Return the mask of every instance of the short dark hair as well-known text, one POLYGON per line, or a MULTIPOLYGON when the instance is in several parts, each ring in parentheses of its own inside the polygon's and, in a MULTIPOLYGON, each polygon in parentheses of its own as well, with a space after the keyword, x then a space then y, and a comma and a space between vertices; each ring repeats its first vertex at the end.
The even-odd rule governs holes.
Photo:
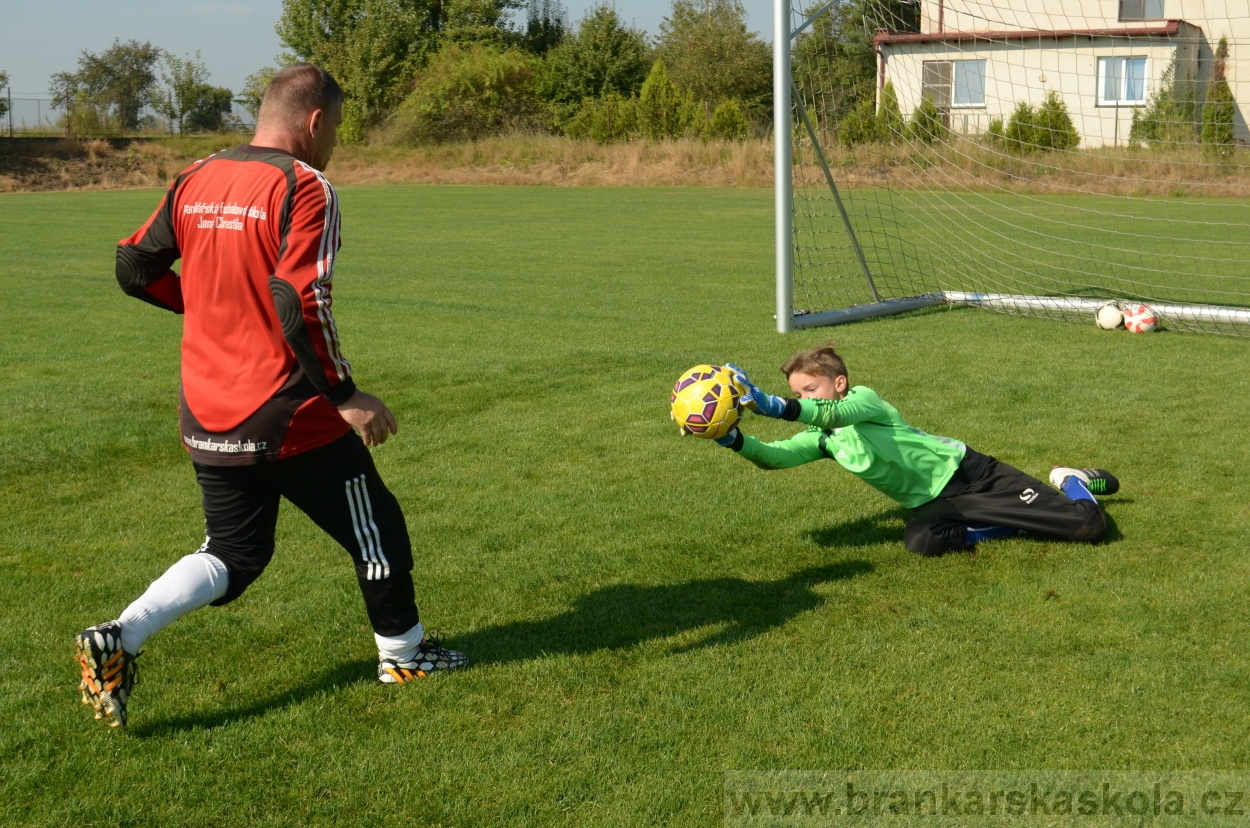
POLYGON ((301 129, 307 114, 319 109, 327 112, 335 108, 341 110, 344 100, 344 94, 339 84, 327 71, 311 63, 298 63, 284 68, 275 74, 267 87, 258 116, 258 126, 273 129, 301 129))
POLYGON ((830 342, 797 353, 780 368, 787 378, 795 372, 824 376, 834 379, 840 376, 848 376, 845 363, 841 356, 836 353, 837 342, 830 342))

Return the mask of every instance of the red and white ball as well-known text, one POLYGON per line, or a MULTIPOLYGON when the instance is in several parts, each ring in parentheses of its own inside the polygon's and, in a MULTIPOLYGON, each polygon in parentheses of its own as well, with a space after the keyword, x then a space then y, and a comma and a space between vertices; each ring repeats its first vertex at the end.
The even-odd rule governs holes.
POLYGON ((1139 333, 1148 333, 1156 330, 1159 322, 1157 313, 1149 306, 1145 304, 1126 306, 1123 311, 1125 328, 1130 332, 1139 333))

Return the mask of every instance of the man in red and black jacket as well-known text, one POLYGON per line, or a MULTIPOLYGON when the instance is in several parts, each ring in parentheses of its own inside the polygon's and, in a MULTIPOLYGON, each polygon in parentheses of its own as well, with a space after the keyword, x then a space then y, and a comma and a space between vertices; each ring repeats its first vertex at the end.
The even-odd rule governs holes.
POLYGON ((117 249, 117 279, 125 293, 184 316, 181 366, 180 429, 203 493, 208 538, 198 552, 180 559, 116 620, 87 629, 76 639, 84 700, 111 726, 124 726, 135 658, 146 638, 195 609, 236 599, 261 573, 272 557, 279 500, 285 496, 351 553, 380 654, 379 681, 399 683, 466 663, 465 656, 425 637, 414 599, 411 549, 401 509, 378 475, 366 446, 379 445, 397 431, 393 415, 381 400, 358 389, 341 348, 332 310, 331 285, 341 233, 337 194, 322 173, 332 156, 342 112, 343 93, 330 74, 311 64, 296 64, 277 73, 265 94, 253 142, 195 162, 176 178, 153 216, 117 249), (180 274, 170 269, 181 258, 180 274))

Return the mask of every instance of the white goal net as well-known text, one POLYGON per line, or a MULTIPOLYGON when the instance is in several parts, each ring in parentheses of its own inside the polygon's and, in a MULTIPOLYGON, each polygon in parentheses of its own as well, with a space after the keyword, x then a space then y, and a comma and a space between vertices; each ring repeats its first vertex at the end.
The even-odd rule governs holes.
POLYGON ((1250 335, 1250 0, 1219 3, 1185 0, 816 0, 797 0, 789 12, 791 177, 779 170, 779 187, 791 181, 791 275, 778 273, 778 327, 826 324, 931 304, 971 304, 1010 313, 1089 321, 1104 302, 1150 304, 1167 329, 1250 335))

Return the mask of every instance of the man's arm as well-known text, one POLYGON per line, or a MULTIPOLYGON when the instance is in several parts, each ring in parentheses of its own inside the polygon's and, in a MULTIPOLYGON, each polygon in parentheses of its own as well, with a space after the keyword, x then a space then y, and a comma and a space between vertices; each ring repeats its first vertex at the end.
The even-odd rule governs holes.
MULTIPOLYGON (((340 223, 336 193, 321 174, 304 165, 296 165, 296 182, 284 228, 279 261, 269 284, 284 337, 313 386, 335 406, 346 406, 357 392, 350 365, 342 355, 332 310, 331 288, 334 264, 339 244, 340 223)), ((373 409, 358 400, 351 410, 373 409)), ((353 426, 360 427, 346 416, 353 426)))
POLYGON ((158 307, 180 314, 185 310, 179 276, 170 268, 180 255, 174 228, 172 212, 175 192, 180 179, 168 190, 161 204, 144 225, 130 237, 119 242, 117 249, 115 274, 118 282, 124 292, 158 307))

